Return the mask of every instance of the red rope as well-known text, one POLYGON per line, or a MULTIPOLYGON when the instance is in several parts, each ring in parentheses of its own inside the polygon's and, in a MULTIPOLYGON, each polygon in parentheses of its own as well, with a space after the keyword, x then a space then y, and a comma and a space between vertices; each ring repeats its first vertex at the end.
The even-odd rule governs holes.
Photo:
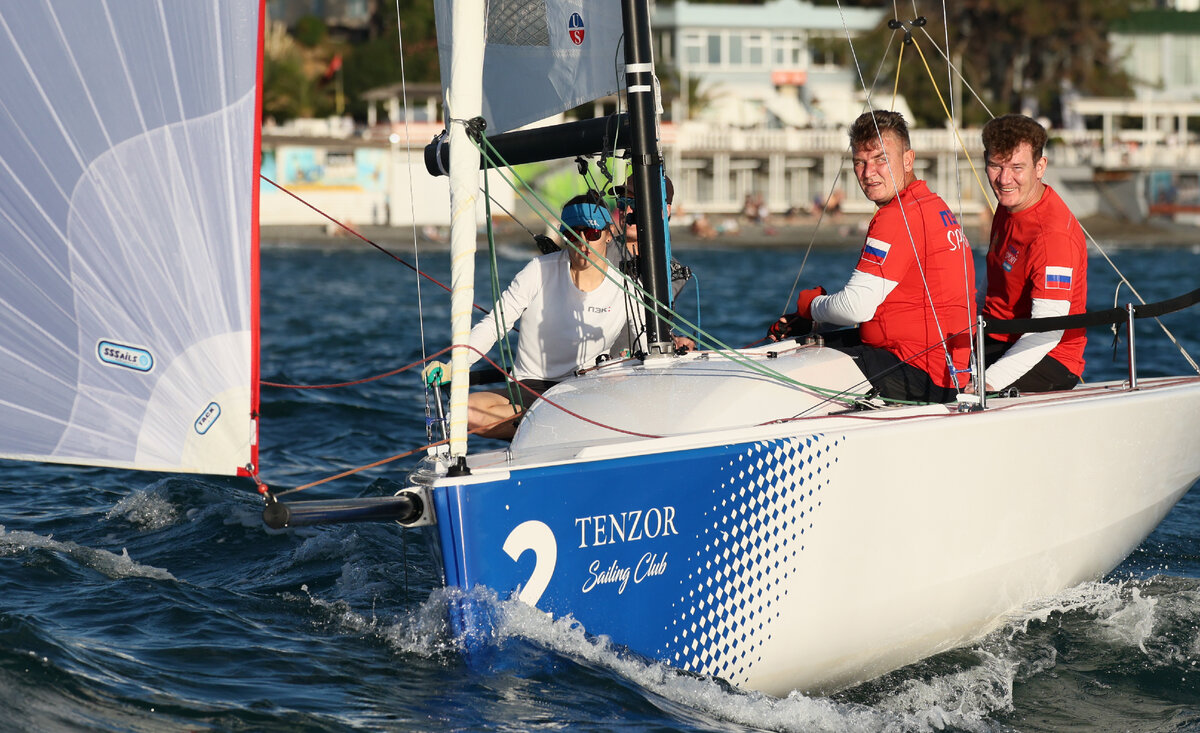
MULTIPOLYGON (((261 178, 323 217, 404 266, 450 293, 451 288, 369 239, 364 236, 346 224, 339 221, 269 178, 260 173, 261 178)), ((472 305, 481 312, 488 313, 486 309, 476 303, 472 305)))
MULTIPOLYGON (((447 443, 447 438, 408 451, 340 472, 334 475, 275 494, 276 497, 281 497, 358 473, 365 470, 383 465, 447 443)), ((536 399, 542 399, 550 405, 578 419, 601 428, 637 437, 658 438, 663 436, 636 432, 601 423, 574 412, 539 394, 532 389, 509 376, 508 379, 527 391, 536 399)), ((263 382, 267 386, 301 389, 320 389, 358 384, 405 371, 433 360, 456 347, 449 346, 422 360, 380 376, 340 384, 322 385, 291 385, 263 382)), ((493 423, 470 430, 468 434, 476 434, 487 430, 513 418, 507 417, 493 423)), ((267 495, 270 488, 259 479, 256 473, 254 478, 260 494, 267 495)), ((498 364, 485 355, 481 354, 483 360, 505 373, 498 364)), ((467 345, 463 347, 480 354, 479 350, 467 345)))
POLYGON ((421 365, 434 357, 432 356, 427 359, 411 363, 403 367, 384 373, 352 381, 319 385, 301 385, 260 381, 261 385, 270 387, 305 390, 314 389, 326 389, 358 385, 396 375, 403 372, 421 365))
MULTIPOLYGON (((536 399, 540 399, 552 406, 571 416, 595 426, 636 437, 653 438, 660 438, 665 436, 651 434, 647 434, 620 428, 593 420, 564 407, 509 376, 505 376, 508 381, 514 382, 520 387, 530 393, 536 399)), ((504 374, 508 375, 499 365, 473 347, 466 345, 465 347, 480 355, 483 360, 500 370, 504 374)))

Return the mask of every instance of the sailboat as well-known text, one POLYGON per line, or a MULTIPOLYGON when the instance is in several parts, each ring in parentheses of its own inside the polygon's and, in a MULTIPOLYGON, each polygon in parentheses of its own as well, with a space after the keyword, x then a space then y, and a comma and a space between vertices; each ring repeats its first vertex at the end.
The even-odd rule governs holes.
MULTIPOLYGON (((628 103, 631 170, 641 216, 640 268, 647 286, 645 357, 590 369, 550 390, 528 410, 508 450, 471 454, 465 436, 466 348, 454 349, 449 448, 404 491, 412 504, 406 525, 431 527, 439 543, 447 585, 467 590, 482 586, 563 617, 649 658, 769 694, 834 691, 981 638, 1023 604, 1109 572, 1148 535, 1200 475, 1200 377, 1138 379, 1131 350, 1129 378, 1055 393, 867 410, 850 409, 830 397, 860 388, 866 378, 844 354, 815 344, 796 343, 674 354, 665 317, 669 284, 648 8, 645 0, 622 0, 624 88, 628 103), (1000 468, 988 465, 986 453, 998 445, 1010 456, 1000 468), (1129 451, 1113 451, 1112 435, 1137 435, 1129 451)), ((487 108, 494 118, 509 92, 490 96, 479 78, 504 74, 501 55, 529 51, 490 44, 495 35, 482 2, 453 1, 439 14, 439 37, 456 51, 443 66, 448 119, 470 120, 487 108)), ((470 207, 479 195, 480 157, 463 124, 448 125, 451 180, 455 261, 470 262, 475 238, 470 207)), ((452 344, 467 343, 470 298, 453 307, 452 344)), ((567 2, 582 26, 613 9, 567 2)), ((453 614, 460 629, 481 622, 467 605, 453 614)), ((1164 309, 1131 307, 1111 317, 1129 321, 1164 309)), ((472 277, 469 270, 453 276, 463 299, 472 277)), ((550 25, 550 45, 570 28, 550 25)))
MULTIPOLYGON (((385 517, 433 536, 451 588, 491 588, 674 667, 770 693, 835 690, 978 638, 1024 602, 1107 572, 1147 535, 1200 474, 1200 378, 1125 379, 1060 393, 989 400, 985 404, 900 406, 857 412, 827 398, 863 381, 847 358, 820 346, 796 343, 676 355, 667 345, 668 315, 650 307, 646 357, 596 369, 559 385, 533 406, 508 450, 470 453, 465 436, 466 354, 454 349, 448 449, 435 451, 397 496, 330 504, 270 501, 264 516, 278 526, 385 517), (984 469, 980 452, 998 444, 1024 457, 1001 470, 984 469), (1110 436, 1137 436, 1118 460, 1110 436)), ((258 250, 256 209, 264 4, 225 0, 72 4, 31 0, 0 10, 0 56, 6 63, 0 141, 0 330, 5 359, 0 376, 0 458, 258 478, 258 250)), ((528 23, 528 8, 459 0, 440 9, 439 35, 455 47, 446 94, 453 222, 453 344, 467 342, 480 160, 466 123, 482 115, 497 133, 526 123, 493 103, 508 95, 522 115, 550 114, 516 95, 544 76, 558 94, 591 73, 588 95, 603 95, 612 73, 578 71, 553 79, 534 51, 548 48, 561 63, 591 41, 610 65, 618 39, 624 38, 624 81, 639 211, 662 211, 661 156, 657 150, 647 2, 548 4, 543 26, 515 45, 496 22, 528 23), (542 75, 512 75, 498 97, 484 97, 482 81, 506 51, 542 75)), ((670 303, 666 226, 651 216, 641 267, 651 303, 670 303)), ((451 607, 454 624, 464 630, 486 619, 467 602, 451 607)))

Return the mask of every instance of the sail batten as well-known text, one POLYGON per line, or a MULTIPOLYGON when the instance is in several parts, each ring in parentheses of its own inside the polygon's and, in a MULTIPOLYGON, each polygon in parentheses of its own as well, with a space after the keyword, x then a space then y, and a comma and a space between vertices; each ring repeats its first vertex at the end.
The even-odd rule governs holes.
POLYGON ((0 9, 0 59, 10 71, 0 81, 0 235, 9 243, 0 253, 0 332, 8 357, 0 367, 0 457, 218 475, 244 472, 257 460, 253 416, 257 403, 257 330, 255 201, 262 4, 220 0, 165 4, 146 0, 80 4, 69 13, 53 0, 32 0, 0 9))

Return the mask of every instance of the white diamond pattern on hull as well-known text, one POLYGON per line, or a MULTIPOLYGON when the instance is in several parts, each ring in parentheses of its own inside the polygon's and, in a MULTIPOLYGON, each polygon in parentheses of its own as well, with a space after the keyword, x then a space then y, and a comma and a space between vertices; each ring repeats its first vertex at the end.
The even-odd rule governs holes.
POLYGON ((695 585, 675 604, 678 616, 672 623, 672 639, 661 650, 673 663, 696 673, 717 675, 737 685, 745 681, 754 664, 761 659, 760 649, 771 637, 781 598, 787 594, 786 582, 796 567, 799 554, 804 548, 803 535, 814 527, 813 513, 821 505, 820 491, 829 485, 828 470, 837 460, 836 449, 844 439, 814 436, 757 442, 730 462, 721 473, 719 486, 713 489, 713 507, 706 517, 703 546, 689 561, 689 581, 695 585))

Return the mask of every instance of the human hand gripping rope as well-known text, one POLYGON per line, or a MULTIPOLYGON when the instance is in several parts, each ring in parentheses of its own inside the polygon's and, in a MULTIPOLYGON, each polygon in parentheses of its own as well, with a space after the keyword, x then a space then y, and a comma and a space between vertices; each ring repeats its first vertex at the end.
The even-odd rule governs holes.
POLYGON ((422 369, 422 379, 426 386, 431 387, 445 385, 449 383, 450 366, 447 363, 439 361, 431 361, 422 369))
POLYGON ((803 335, 809 333, 813 327, 811 312, 811 306, 814 299, 818 296, 827 294, 823 287, 818 286, 800 292, 797 301, 797 310, 793 313, 784 315, 770 326, 768 332, 768 338, 773 341, 778 341, 803 335))

